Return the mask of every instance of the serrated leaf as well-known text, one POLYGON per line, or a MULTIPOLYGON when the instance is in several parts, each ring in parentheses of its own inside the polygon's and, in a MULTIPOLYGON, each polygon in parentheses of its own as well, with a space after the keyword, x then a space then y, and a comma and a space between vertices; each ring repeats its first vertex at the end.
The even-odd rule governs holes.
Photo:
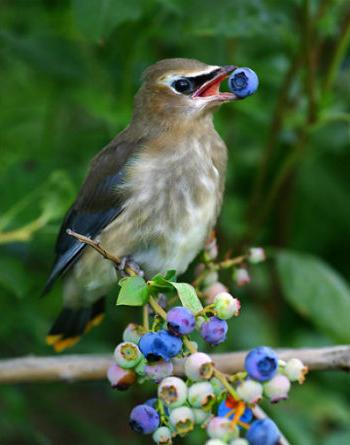
POLYGON ((176 290, 181 301, 182 305, 190 310, 194 313, 201 311, 203 307, 198 297, 194 288, 190 284, 186 283, 171 283, 176 290))
POLYGON ((139 306, 143 306, 148 301, 149 295, 149 290, 145 281, 142 277, 138 276, 134 276, 123 278, 119 283, 121 288, 118 296, 116 304, 118 305, 139 306))
POLYGON ((279 251, 276 255, 277 269, 284 295, 291 305, 301 314, 312 321, 316 326, 336 340, 342 342, 350 342, 350 337, 349 321, 350 319, 350 290, 349 286, 345 281, 335 270, 318 258, 311 255, 287 251, 279 251))

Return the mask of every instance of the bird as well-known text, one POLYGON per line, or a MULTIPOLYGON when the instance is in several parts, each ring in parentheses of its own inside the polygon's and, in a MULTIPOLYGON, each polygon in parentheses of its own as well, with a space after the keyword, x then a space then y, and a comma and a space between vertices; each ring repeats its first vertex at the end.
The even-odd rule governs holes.
POLYGON ((223 104, 239 98, 232 92, 220 92, 220 84, 236 69, 234 65, 210 65, 193 59, 171 58, 161 60, 148 67, 143 73, 141 86, 134 98, 134 106, 130 124, 96 155, 91 162, 89 170, 75 201, 64 217, 55 246, 55 259, 43 293, 48 293, 57 279, 61 277, 63 282, 63 308, 48 334, 46 341, 58 352, 75 344, 86 331, 99 324, 103 317, 105 304, 105 297, 116 284, 116 271, 111 262, 104 260, 97 251, 67 234, 67 228, 99 242, 115 255, 140 266, 146 277, 173 269, 179 274, 183 273, 203 247, 216 222, 222 204, 227 160, 227 147, 215 129, 213 122, 213 112, 223 104))

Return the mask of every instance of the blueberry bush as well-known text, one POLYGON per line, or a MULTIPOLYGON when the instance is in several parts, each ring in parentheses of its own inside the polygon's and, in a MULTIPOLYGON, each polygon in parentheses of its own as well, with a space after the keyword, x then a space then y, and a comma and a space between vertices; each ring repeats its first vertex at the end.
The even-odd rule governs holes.
POLYGON ((230 375, 219 370, 209 355, 199 351, 199 346, 195 339, 199 339, 213 347, 225 342, 228 331, 228 320, 239 315, 241 305, 239 300, 226 291, 224 285, 217 280, 217 270, 229 269, 235 278, 238 272, 244 270, 244 277, 249 276, 246 265, 264 261, 265 254, 262 248, 253 248, 244 256, 219 262, 214 261, 218 251, 213 240, 203 255, 205 262, 197 265, 196 288, 187 283, 177 283, 175 271, 168 271, 165 275, 159 274, 147 281, 142 276, 136 275, 123 278, 120 282, 121 289, 117 301, 117 305, 143 306, 143 324, 130 323, 123 332, 123 342, 118 344, 114 351, 114 361, 106 373, 112 388, 124 390, 138 382, 142 384, 149 380, 158 385, 157 396, 135 406, 131 411, 129 421, 131 429, 137 433, 151 436, 157 445, 171 445, 176 437, 184 437, 190 434, 197 426, 205 430, 208 437, 205 445, 279 445, 282 436, 276 424, 270 418, 261 418, 261 412, 256 410, 256 406, 264 397, 272 403, 287 399, 292 382, 303 383, 308 370, 298 358, 292 358, 286 362, 279 360, 277 355, 271 348, 264 346, 254 348, 246 356, 243 371, 230 375), (183 361, 184 373, 183 379, 174 375, 174 360, 178 359, 183 361))

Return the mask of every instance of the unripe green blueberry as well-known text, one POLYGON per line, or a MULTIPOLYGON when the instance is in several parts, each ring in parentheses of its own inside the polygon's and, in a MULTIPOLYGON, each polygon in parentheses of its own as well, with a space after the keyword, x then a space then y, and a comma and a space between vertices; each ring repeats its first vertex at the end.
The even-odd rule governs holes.
POLYGON ((181 406, 171 410, 169 418, 170 423, 174 428, 176 432, 181 436, 185 435, 189 432, 193 430, 195 421, 193 412, 189 407, 185 406, 181 406))
POLYGON ((230 294, 226 292, 223 292, 216 295, 214 301, 214 308, 216 311, 216 315, 218 318, 226 320, 231 318, 233 316, 239 316, 240 304, 239 300, 235 298, 230 294))
POLYGON ((212 304, 216 295, 222 292, 226 292, 228 291, 227 287, 222 284, 221 282, 217 281, 208 287, 203 289, 203 294, 205 299, 205 303, 208 305, 212 304))
POLYGON ((289 390, 290 390, 291 384, 289 380, 286 376, 280 374, 276 374, 270 381, 266 382, 263 386, 264 394, 269 398, 272 403, 275 403, 281 400, 287 399, 289 390))
POLYGON ((188 391, 188 400, 191 405, 196 408, 201 408, 204 410, 210 410, 211 407, 215 400, 215 394, 212 385, 208 382, 199 382, 193 384, 188 391))
POLYGON ((133 343, 129 342, 125 342, 118 344, 114 351, 114 356, 117 364, 123 368, 129 369, 135 367, 140 361, 143 357, 137 345, 133 343))
POLYGON ((250 248, 248 254, 248 259, 250 263, 255 264, 262 262, 266 260, 266 257, 264 249, 259 247, 253 247, 255 248, 250 248))
POLYGON ((185 364, 185 373, 188 378, 194 381, 206 380, 211 378, 213 374, 214 368, 212 360, 210 356, 201 352, 197 352, 192 354, 186 359, 185 364))
POLYGON ((218 281, 219 276, 217 271, 212 271, 207 274, 202 283, 204 288, 206 288, 210 286, 218 281))
POLYGON ((306 374, 307 374, 308 370, 308 368, 304 365, 302 361, 296 358, 291 358, 293 359, 288 360, 283 370, 288 379, 292 382, 298 381, 300 384, 304 383, 306 374))
POLYGON ((235 282, 238 287, 242 287, 249 283, 251 280, 248 272, 246 268, 241 267, 236 269, 235 269, 233 273, 233 278, 235 282))
POLYGON ((231 427, 231 422, 228 418, 222 417, 213 417, 209 422, 206 429, 209 437, 213 439, 220 439, 226 442, 231 439, 235 438, 239 436, 239 429, 235 426, 231 427))
POLYGON ((131 342, 137 344, 144 333, 144 329, 142 326, 135 323, 129 323, 126 327, 123 333, 123 341, 126 342, 131 342))
POLYGON ((158 396, 163 402, 167 407, 174 408, 178 407, 182 405, 186 402, 188 391, 187 387, 184 381, 177 377, 168 377, 163 379, 158 387, 158 396))
POLYGON ((261 399, 263 391, 263 388, 261 384, 253 380, 248 379, 248 380, 243 381, 237 388, 237 393, 240 398, 244 401, 248 403, 256 403, 261 399))
POLYGON ((160 427, 154 432, 152 437, 155 443, 159 445, 171 445, 172 443, 172 435, 171 430, 167 427, 163 426, 161 427, 160 427))
POLYGON ((211 416, 211 413, 203 410, 199 408, 192 408, 192 411, 194 415, 195 423, 198 424, 202 424, 207 421, 208 421, 211 416))

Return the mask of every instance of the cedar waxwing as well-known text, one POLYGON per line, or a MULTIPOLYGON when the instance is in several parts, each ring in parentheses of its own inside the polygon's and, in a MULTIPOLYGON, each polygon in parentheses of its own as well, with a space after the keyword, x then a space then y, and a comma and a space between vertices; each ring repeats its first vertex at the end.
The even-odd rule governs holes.
POLYGON ((178 58, 162 60, 146 69, 143 75, 143 83, 135 97, 134 110, 130 125, 113 139, 92 161, 89 172, 74 203, 65 216, 58 237, 55 250, 56 258, 44 292, 49 291, 56 279, 63 274, 63 291, 64 307, 49 333, 47 340, 58 351, 76 343, 82 334, 102 319, 104 308, 104 297, 116 283, 116 273, 112 263, 101 257, 97 252, 66 233, 68 228, 99 241, 111 252, 120 257, 132 258, 143 270, 146 277, 175 268, 178 274, 185 271, 189 264, 203 247, 206 239, 214 226, 222 203, 227 155, 226 146, 214 128, 212 113, 223 103, 237 99, 233 93, 219 92, 220 84, 237 67, 231 66, 211 66, 195 60, 178 58))

